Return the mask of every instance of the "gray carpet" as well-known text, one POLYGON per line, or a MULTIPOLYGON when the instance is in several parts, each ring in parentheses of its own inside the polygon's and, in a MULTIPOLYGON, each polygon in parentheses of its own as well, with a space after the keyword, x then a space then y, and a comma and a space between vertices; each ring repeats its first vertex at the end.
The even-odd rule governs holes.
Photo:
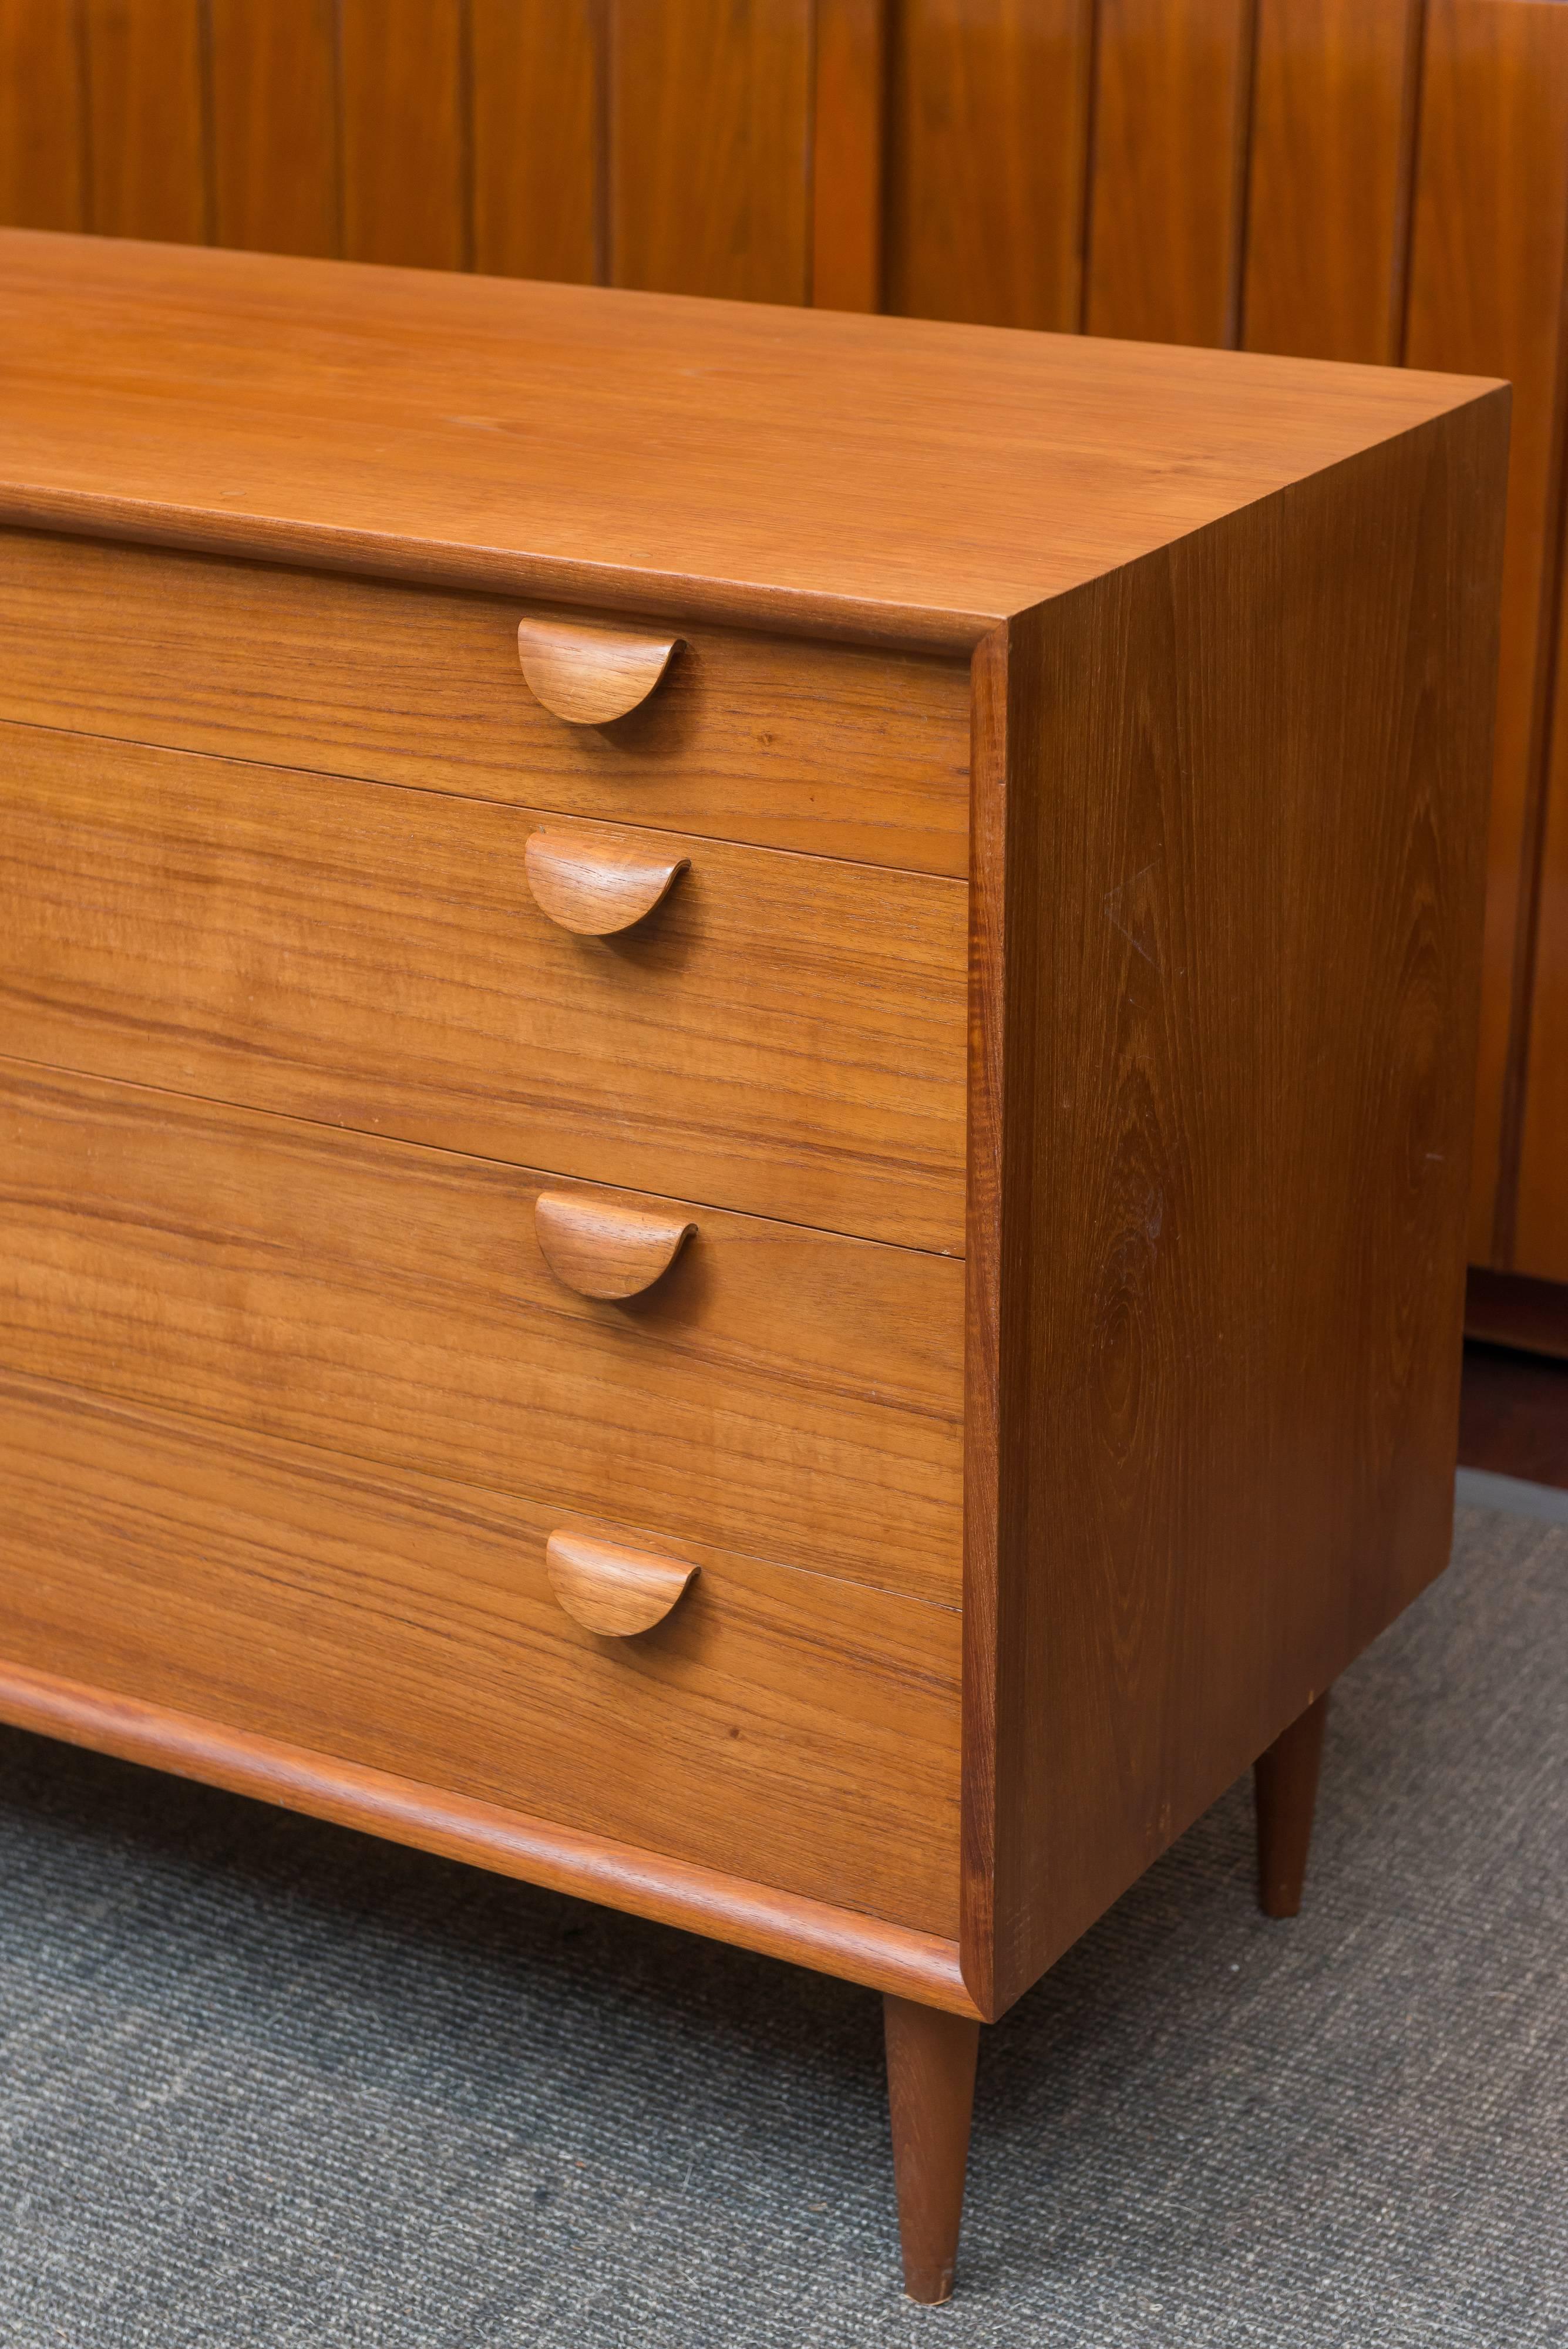
POLYGON ((485 2349, 485 2344, 1081 2344, 1081 2349, 1532 2349, 1568 2339, 1568 2230, 1563 2164, 1568 2081, 1568 1530, 1466 1511, 1451 1574, 1343 1682, 1330 1731, 1308 1915, 1270 1926, 1252 1909, 1250 1797, 1235 1788, 983 2043, 961 2297, 946 2311, 916 2311, 898 2298, 875 2001, 835 1983, 13 1733, 0 1733, 0 2340, 10 2349, 485 2349))

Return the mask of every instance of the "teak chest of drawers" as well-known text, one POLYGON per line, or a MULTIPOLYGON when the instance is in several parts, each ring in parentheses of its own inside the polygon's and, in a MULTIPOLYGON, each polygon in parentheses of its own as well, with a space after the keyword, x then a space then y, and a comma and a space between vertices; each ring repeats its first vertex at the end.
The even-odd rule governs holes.
POLYGON ((951 2280, 977 2036, 1258 1756, 1265 1903, 1298 1899, 1326 1688, 1444 1563, 1449 1541, 1507 391, 1430 376, 12 233, 0 236, 0 1715, 839 1973, 884 1992, 908 2288, 939 2299, 951 2280))

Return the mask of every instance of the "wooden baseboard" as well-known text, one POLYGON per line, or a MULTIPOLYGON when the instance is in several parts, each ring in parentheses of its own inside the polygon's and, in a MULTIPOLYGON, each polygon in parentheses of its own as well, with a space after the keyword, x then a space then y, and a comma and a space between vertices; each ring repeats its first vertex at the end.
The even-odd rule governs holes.
POLYGON ((12 1665, 0 1665, 0 1721, 615 1908, 969 2017, 980 2013, 963 1983, 955 1942, 545 1822, 309 1751, 12 1665))
POLYGON ((1468 1275, 1465 1325, 1467 1338, 1568 1360, 1568 1285, 1472 1266, 1468 1275))

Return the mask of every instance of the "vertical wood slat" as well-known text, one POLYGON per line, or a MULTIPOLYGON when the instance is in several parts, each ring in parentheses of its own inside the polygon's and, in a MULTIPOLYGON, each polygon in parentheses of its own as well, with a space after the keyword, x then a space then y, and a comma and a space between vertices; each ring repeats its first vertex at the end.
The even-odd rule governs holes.
POLYGON ((1421 0, 1260 0, 1255 61, 1242 337, 1248 349, 1380 364, 1397 364, 1402 346, 1408 243, 1409 184, 1421 20, 1421 0))
POLYGON ((599 195, 603 0, 471 0, 472 52, 472 142, 474 267, 493 274, 590 283, 602 274, 599 195))
POLYGON ((81 68, 76 10, 60 0, 0 0, 0 222, 14 226, 80 231, 86 221, 85 155, 81 68))
POLYGON ((344 254, 354 260, 459 270, 469 263, 467 129, 465 95, 464 14, 461 0, 339 0, 344 254))
POLYGON ((1237 337, 1251 90, 1254 0, 1100 0, 1085 326, 1094 335, 1212 346, 1232 344, 1237 337))
POLYGON ((883 254, 883 163, 888 0, 816 0, 811 152, 811 300, 818 306, 867 312, 881 306, 883 254))
POLYGON ((1076 330, 1080 316, 1093 19, 1092 0, 900 0, 894 30, 889 135, 887 307, 898 314, 1054 330, 1076 330))
POLYGON ((1532 855, 1543 761, 1546 658, 1556 541, 1554 512, 1564 405, 1563 318, 1568 271, 1568 9, 1554 0, 1430 0, 1426 32, 1406 357, 1410 365, 1508 378, 1514 383, 1499 705, 1490 833, 1470 1254, 1476 1263, 1509 1265, 1513 1218, 1519 1059, 1527 979, 1520 948, 1528 936, 1532 855))
POLYGON ((799 305, 807 300, 812 0, 611 0, 610 114, 610 277, 623 286, 799 305))
MULTIPOLYGON (((1543 1278, 1568 1283, 1568 595, 1562 595, 1555 652, 1552 719, 1547 771, 1544 851, 1541 872, 1527 1070, 1522 1103, 1522 1133, 1512 1269, 1543 1278)), ((1567 537, 1559 553, 1563 570, 1568 574, 1567 537)))
POLYGON ((213 126, 214 241, 221 245, 325 257, 340 250, 336 26, 333 0, 208 0, 213 126))
POLYGON ((89 178, 88 223, 96 233, 187 243, 207 242, 210 232, 205 143, 200 0, 83 0, 88 93, 89 178))

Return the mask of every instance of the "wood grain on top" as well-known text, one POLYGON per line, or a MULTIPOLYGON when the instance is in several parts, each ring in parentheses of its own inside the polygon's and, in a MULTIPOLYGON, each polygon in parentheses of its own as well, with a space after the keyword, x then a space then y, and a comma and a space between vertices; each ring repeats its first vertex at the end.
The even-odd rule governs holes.
POLYGON ((423 273, 385 273, 293 259, 9 232, 0 234, 0 331, 8 357, 0 388, 0 518, 598 603, 953 646, 971 644, 992 622, 1064 591, 1473 396, 1452 378, 1265 357, 1171 349, 423 273))

